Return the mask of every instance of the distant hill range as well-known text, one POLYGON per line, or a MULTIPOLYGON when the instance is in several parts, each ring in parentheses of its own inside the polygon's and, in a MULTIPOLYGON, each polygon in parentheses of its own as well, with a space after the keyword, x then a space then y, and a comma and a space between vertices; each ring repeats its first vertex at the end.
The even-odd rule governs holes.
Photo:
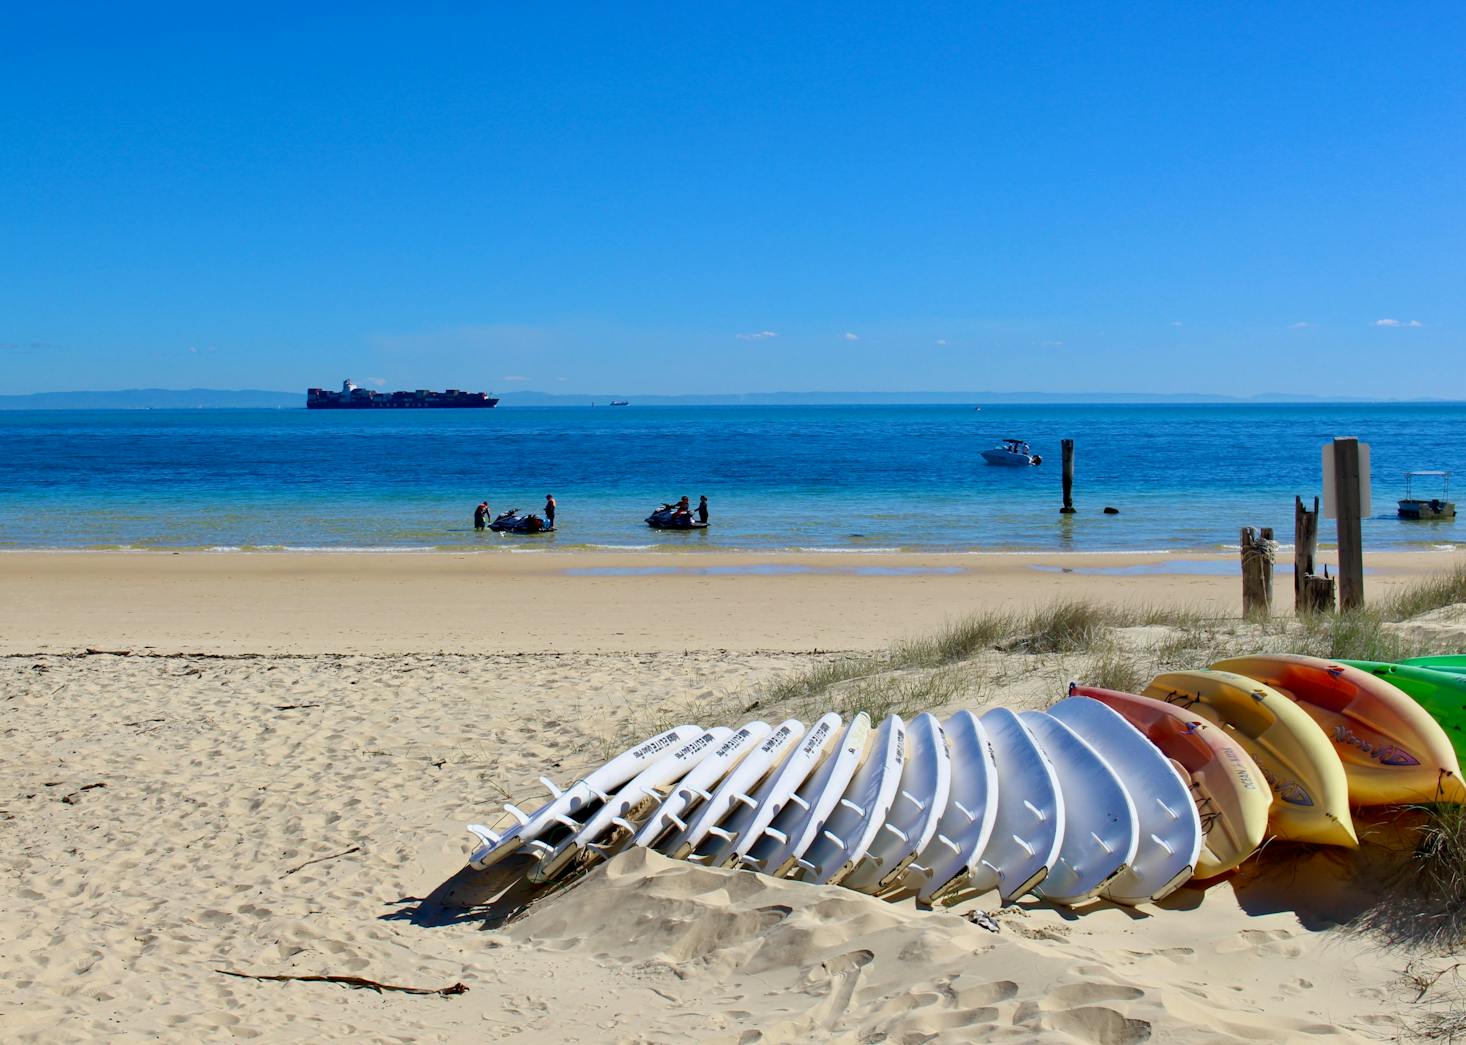
MULTIPOLYGON (((1206 394, 990 392, 779 392, 708 395, 563 395, 530 391, 502 392, 502 407, 523 407, 608 405, 614 399, 626 399, 635 406, 817 405, 905 405, 1124 404, 1370 402, 1362 397, 1340 398, 1276 393, 1245 397, 1206 394)), ((132 389, 128 390, 51 392, 0 396, 0 410, 95 409, 305 409, 305 392, 199 389, 132 389)))

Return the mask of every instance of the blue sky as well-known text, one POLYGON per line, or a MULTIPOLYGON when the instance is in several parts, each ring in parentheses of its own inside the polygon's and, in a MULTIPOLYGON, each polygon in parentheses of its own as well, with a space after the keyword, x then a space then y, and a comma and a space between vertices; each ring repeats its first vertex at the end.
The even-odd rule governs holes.
POLYGON ((678 393, 810 389, 1298 392, 1460 397, 1466 370, 1466 64, 1460 56, 1466 11, 1459 3, 1286 5, 1287 11, 1180 4, 867 5, 438 5, 269 7, 6 5, 0 32, 0 393, 149 386, 292 389, 351 377, 388 386, 678 393))

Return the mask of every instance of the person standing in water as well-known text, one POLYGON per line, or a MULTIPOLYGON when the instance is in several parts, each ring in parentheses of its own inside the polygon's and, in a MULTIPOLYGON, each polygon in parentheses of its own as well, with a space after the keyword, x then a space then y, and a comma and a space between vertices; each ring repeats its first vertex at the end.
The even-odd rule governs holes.
POLYGON ((546 522, 546 528, 554 528, 557 504, 553 494, 547 494, 544 511, 546 522))
POLYGON ((707 497, 701 494, 699 503, 696 510, 699 522, 704 525, 708 524, 709 514, 709 509, 707 497))
POLYGON ((474 527, 476 531, 481 531, 485 530, 490 509, 487 501, 483 501, 474 509, 474 527))

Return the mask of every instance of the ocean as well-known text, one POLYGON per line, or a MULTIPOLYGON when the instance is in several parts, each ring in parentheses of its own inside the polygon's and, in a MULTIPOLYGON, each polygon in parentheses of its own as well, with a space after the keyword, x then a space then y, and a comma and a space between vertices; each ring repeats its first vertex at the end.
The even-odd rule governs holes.
MULTIPOLYGON (((1214 550, 1236 547, 1241 525, 1273 526, 1284 544, 1292 540, 1293 496, 1320 494, 1320 447, 1333 435, 1356 435, 1372 445, 1373 511, 1363 526, 1366 550, 1449 547, 1466 538, 1462 522, 1402 522, 1393 513, 1408 469, 1458 469, 1466 464, 1466 405, 1080 405, 737 407, 637 407, 500 408, 492 410, 333 412, 266 410, 0 412, 0 549, 306 549, 523 551, 548 548, 996 552, 1214 550), (539 511, 548 492, 559 500, 558 533, 531 538, 473 532, 474 505, 539 511), (653 532, 642 520, 661 501, 708 495, 713 526, 701 532, 653 532), (1045 461, 1031 468, 987 467, 978 452, 1007 437, 1027 439, 1045 461), (1076 440, 1076 516, 1061 517, 1060 438, 1076 440)), ((1320 539, 1332 542, 1332 523, 1324 521, 1320 539)))

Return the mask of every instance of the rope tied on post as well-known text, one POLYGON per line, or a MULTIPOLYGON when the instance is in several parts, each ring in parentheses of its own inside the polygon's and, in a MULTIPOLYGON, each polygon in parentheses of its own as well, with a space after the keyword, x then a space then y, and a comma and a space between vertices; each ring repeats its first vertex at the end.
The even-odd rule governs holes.
POLYGON ((1260 560, 1270 565, 1275 563, 1280 546, 1277 540, 1266 538, 1256 538, 1249 544, 1243 546, 1242 553, 1244 561, 1253 560, 1260 560))

